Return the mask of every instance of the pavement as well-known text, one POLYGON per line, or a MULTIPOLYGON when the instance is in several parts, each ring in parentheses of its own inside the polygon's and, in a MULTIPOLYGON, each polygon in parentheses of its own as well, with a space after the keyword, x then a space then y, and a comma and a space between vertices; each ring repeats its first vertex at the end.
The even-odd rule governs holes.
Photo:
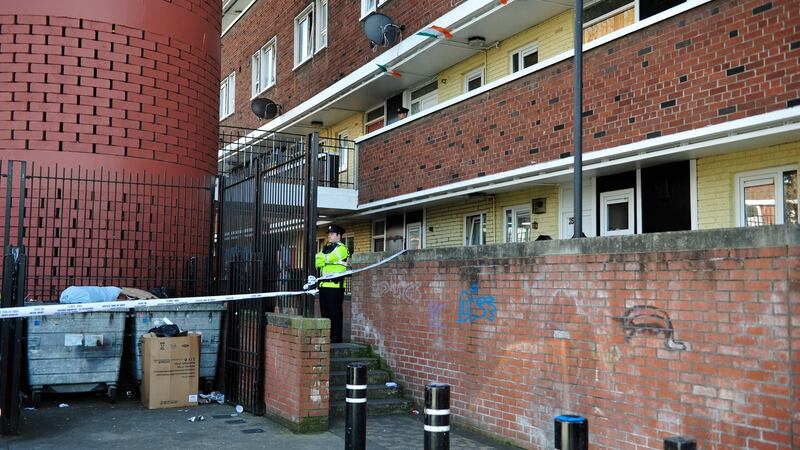
MULTIPOLYGON (((186 408, 147 410, 136 400, 124 398, 112 405, 105 396, 89 394, 45 395, 37 409, 22 411, 19 436, 0 437, 0 450, 44 449, 166 449, 181 448, 204 449, 243 449, 324 450, 343 449, 345 441, 345 425, 344 418, 334 420, 327 432, 303 435, 295 434, 281 425, 266 418, 245 413, 236 415, 233 405, 209 404, 186 408), (191 422, 187 419, 201 415, 204 420, 191 422)), ((422 449, 424 433, 420 416, 394 415, 367 418, 367 448, 371 450, 422 449)), ((450 439, 452 449, 491 449, 510 450, 514 448, 462 430, 452 429, 450 439)))

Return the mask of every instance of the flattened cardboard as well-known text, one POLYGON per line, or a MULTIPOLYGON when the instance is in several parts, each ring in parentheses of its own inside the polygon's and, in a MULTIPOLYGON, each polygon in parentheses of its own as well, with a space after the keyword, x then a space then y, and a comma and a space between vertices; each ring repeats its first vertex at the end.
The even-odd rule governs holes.
POLYGON ((142 347, 141 355, 142 359, 143 377, 141 387, 141 397, 143 405, 149 409, 196 406, 198 402, 199 368, 199 353, 201 342, 201 335, 196 333, 190 333, 186 336, 179 337, 163 338, 156 337, 152 332, 141 337, 142 347))

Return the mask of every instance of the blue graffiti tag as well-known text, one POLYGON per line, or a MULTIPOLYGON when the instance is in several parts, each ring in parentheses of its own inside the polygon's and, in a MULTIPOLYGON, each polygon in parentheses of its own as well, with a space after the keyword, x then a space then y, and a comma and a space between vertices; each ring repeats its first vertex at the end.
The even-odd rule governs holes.
POLYGON ((483 318, 489 321, 494 321, 496 317, 495 296, 477 296, 478 287, 477 283, 473 283, 468 291, 463 289, 459 296, 459 312, 458 323, 473 323, 478 321, 483 318))

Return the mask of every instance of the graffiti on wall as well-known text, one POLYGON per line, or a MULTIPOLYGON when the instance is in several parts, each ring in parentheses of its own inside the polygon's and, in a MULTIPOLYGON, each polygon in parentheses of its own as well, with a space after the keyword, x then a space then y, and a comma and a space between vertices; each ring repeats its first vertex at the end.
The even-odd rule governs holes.
POLYGON ((441 303, 438 303, 432 299, 428 300, 429 325, 431 329, 436 330, 440 330, 445 328, 444 322, 442 318, 442 314, 444 310, 445 304, 441 303))
POLYGON ((491 322, 495 320, 496 316, 495 296, 478 296, 478 283, 473 283, 469 290, 462 290, 459 295, 459 308, 458 323, 474 323, 484 319, 491 322))
POLYGON ((675 340, 673 325, 668 313, 660 308, 647 305, 636 305, 627 309, 624 315, 620 318, 625 335, 625 341, 629 342, 632 337, 637 334, 651 334, 663 337, 665 348, 672 350, 689 350, 689 345, 684 341, 675 340))
POLYGON ((378 297, 382 297, 388 295, 404 300, 414 302, 421 300, 422 296, 419 283, 414 282, 398 281, 394 282, 390 281, 381 281, 377 287, 376 293, 378 297))

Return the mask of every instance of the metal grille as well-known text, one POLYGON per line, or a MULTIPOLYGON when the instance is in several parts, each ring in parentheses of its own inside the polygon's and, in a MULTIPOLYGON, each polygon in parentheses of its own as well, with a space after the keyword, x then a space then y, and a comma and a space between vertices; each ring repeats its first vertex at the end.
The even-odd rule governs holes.
MULTIPOLYGON (((287 134, 267 134, 256 131, 223 127, 221 131, 221 162, 219 256, 219 291, 232 294, 245 293, 301 290, 307 275, 309 241, 315 242, 309 223, 316 223, 316 211, 310 211, 308 206, 316 204, 316 198, 309 197, 316 188, 316 159, 310 156, 319 153, 318 140, 287 134)), ((256 414, 264 414, 264 373, 266 313, 276 311, 291 314, 313 314, 313 303, 303 296, 286 296, 271 299, 237 302, 229 305, 225 350, 226 370, 226 387, 228 398, 256 414)))

